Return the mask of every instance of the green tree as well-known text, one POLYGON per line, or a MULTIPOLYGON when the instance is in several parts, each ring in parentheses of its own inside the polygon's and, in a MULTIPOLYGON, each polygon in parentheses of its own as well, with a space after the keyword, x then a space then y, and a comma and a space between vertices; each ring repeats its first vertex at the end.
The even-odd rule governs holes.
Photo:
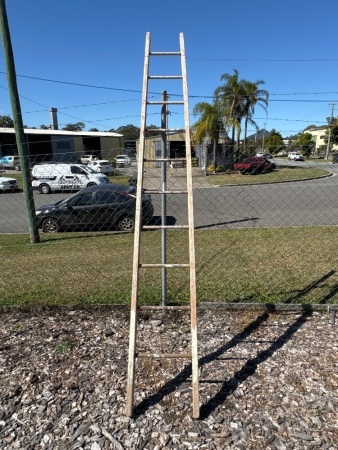
POLYGON ((231 128, 231 142, 232 150, 234 152, 236 131, 237 131, 237 155, 236 159, 238 159, 239 145, 241 126, 241 121, 243 117, 243 105, 245 93, 244 81, 239 79, 239 74, 235 68, 233 75, 226 73, 221 76, 221 81, 225 81, 225 83, 214 90, 214 101, 217 105, 219 113, 224 123, 225 127, 231 128))
POLYGON ((309 157, 311 153, 314 146, 312 139, 312 135, 310 133, 304 132, 300 134, 299 134, 296 141, 296 145, 297 145, 304 157, 309 157))
POLYGON ((126 140, 135 140, 139 139, 140 135, 140 128, 135 126, 131 124, 127 124, 129 125, 121 126, 120 126, 115 132, 123 135, 126 140))
MULTIPOLYGON (((337 145, 338 143, 338 118, 334 118, 332 122, 331 128, 330 141, 330 146, 333 145, 337 145)), ((326 144, 328 142, 329 128, 327 128, 327 129, 324 141, 325 141, 326 144)))
POLYGON ((224 128, 222 120, 220 119, 218 105, 216 104, 210 104, 206 102, 201 102, 194 105, 193 112, 194 115, 200 115, 200 117, 192 127, 192 128, 196 142, 201 143, 204 138, 210 138, 212 143, 213 153, 213 171, 216 172, 216 151, 220 133, 224 128))
POLYGON ((51 127, 46 125, 43 125, 43 124, 39 126, 39 129, 45 130, 49 130, 51 127))
POLYGON ((70 131, 75 131, 75 132, 79 131, 83 131, 85 127, 85 124, 82 122, 76 122, 78 123, 70 124, 66 124, 66 126, 61 130, 70 131))
POLYGON ((9 116, 0 116, 0 127, 7 128, 14 128, 14 123, 11 117, 9 116))
POLYGON ((284 150, 285 146, 281 134, 274 129, 272 129, 270 133, 265 139, 264 143, 264 147, 268 150, 268 152, 272 154, 276 154, 281 151, 284 150))
POLYGON ((337 145, 338 143, 338 119, 336 119, 333 124, 332 126, 331 133, 331 141, 332 143, 337 145))
POLYGON ((98 132, 100 131, 96 128, 91 128, 87 131, 94 132, 98 132))
POLYGON ((243 113, 245 121, 244 130, 244 136, 243 147, 244 153, 246 148, 247 130, 248 124, 254 125, 258 132, 258 127, 253 118, 256 106, 261 107, 267 113, 268 100, 269 96, 268 90, 260 89, 260 85, 266 83, 262 80, 257 80, 256 82, 244 81, 243 82, 245 93, 243 108, 243 113))

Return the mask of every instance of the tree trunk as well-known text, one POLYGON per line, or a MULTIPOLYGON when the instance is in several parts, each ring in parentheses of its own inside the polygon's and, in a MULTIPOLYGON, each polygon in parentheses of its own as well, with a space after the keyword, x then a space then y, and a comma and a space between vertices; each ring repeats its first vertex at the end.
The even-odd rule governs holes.
POLYGON ((246 116, 245 121, 244 135, 243 146, 243 153, 246 154, 246 147, 247 131, 248 119, 246 116))
POLYGON ((216 156, 217 146, 217 142, 214 138, 213 143, 213 171, 215 174, 216 170, 216 156))

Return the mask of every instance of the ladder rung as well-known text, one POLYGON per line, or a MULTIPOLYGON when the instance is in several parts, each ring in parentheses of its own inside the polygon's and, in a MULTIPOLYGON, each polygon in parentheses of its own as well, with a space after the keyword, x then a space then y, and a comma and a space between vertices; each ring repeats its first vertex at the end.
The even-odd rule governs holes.
POLYGON ((146 162, 183 162, 187 161, 187 158, 144 158, 143 161, 146 162))
POLYGON ((148 76, 148 79, 181 79, 184 78, 180 75, 171 75, 167 76, 163 75, 154 75, 152 76, 148 76))
POLYGON ((176 353, 170 354, 163 354, 151 353, 147 353, 139 352, 141 353, 136 353, 137 358, 138 357, 145 358, 153 358, 157 359, 164 358, 179 358, 190 359, 192 358, 192 354, 190 353, 182 353, 174 354, 176 353))
POLYGON ((190 306, 182 305, 181 306, 175 305, 163 305, 159 306, 153 305, 143 305, 138 307, 141 310, 190 310, 191 308, 190 306))
POLYGON ((149 53, 150 55, 159 56, 180 56, 181 54, 181 52, 154 52, 150 51, 149 53))
POLYGON ((186 190, 168 190, 164 191, 158 190, 148 190, 147 188, 146 193, 149 194, 186 194, 189 192, 186 190))
POLYGON ((147 104, 150 105, 180 105, 184 104, 184 101, 148 101, 147 104))
POLYGON ((189 225, 146 225, 142 226, 142 229, 188 229, 189 227, 189 225))
POLYGON ((171 128, 153 128, 155 129, 150 128, 146 128, 145 131, 148 132, 185 132, 185 129, 183 128, 177 128, 179 129, 171 128))
POLYGON ((181 267, 185 267, 190 268, 190 264, 159 264, 161 263, 157 264, 145 263, 147 264, 140 264, 139 267, 142 268, 170 268, 181 267))

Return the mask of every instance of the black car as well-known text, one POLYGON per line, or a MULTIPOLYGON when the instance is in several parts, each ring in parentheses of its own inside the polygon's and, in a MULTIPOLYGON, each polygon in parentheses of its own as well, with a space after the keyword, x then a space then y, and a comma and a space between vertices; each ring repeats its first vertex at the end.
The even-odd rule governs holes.
MULTIPOLYGON (((136 202, 136 187, 123 185, 106 184, 104 185, 97 185, 85 188, 73 195, 63 200, 40 207, 36 212, 38 220, 38 226, 45 232, 57 232, 63 229, 117 229, 130 232, 134 231, 136 202)), ((154 209, 150 194, 142 193, 142 219, 143 223, 149 223, 153 217, 154 209)))

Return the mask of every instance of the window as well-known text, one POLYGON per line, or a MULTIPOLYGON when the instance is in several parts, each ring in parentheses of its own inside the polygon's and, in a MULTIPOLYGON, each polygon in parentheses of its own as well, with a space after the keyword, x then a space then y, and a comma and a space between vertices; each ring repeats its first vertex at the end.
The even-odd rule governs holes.
POLYGON ((80 195, 74 197, 68 201, 68 206, 73 206, 88 205, 92 203, 92 193, 90 192, 91 193, 87 193, 80 195))
POLYGON ((98 191, 96 195, 96 203, 99 204, 113 203, 116 202, 117 196, 114 192, 106 191, 98 191))
POLYGON ((71 166, 71 169, 70 170, 72 174, 80 174, 84 175, 83 174, 87 175, 87 172, 80 167, 76 166, 71 166))

